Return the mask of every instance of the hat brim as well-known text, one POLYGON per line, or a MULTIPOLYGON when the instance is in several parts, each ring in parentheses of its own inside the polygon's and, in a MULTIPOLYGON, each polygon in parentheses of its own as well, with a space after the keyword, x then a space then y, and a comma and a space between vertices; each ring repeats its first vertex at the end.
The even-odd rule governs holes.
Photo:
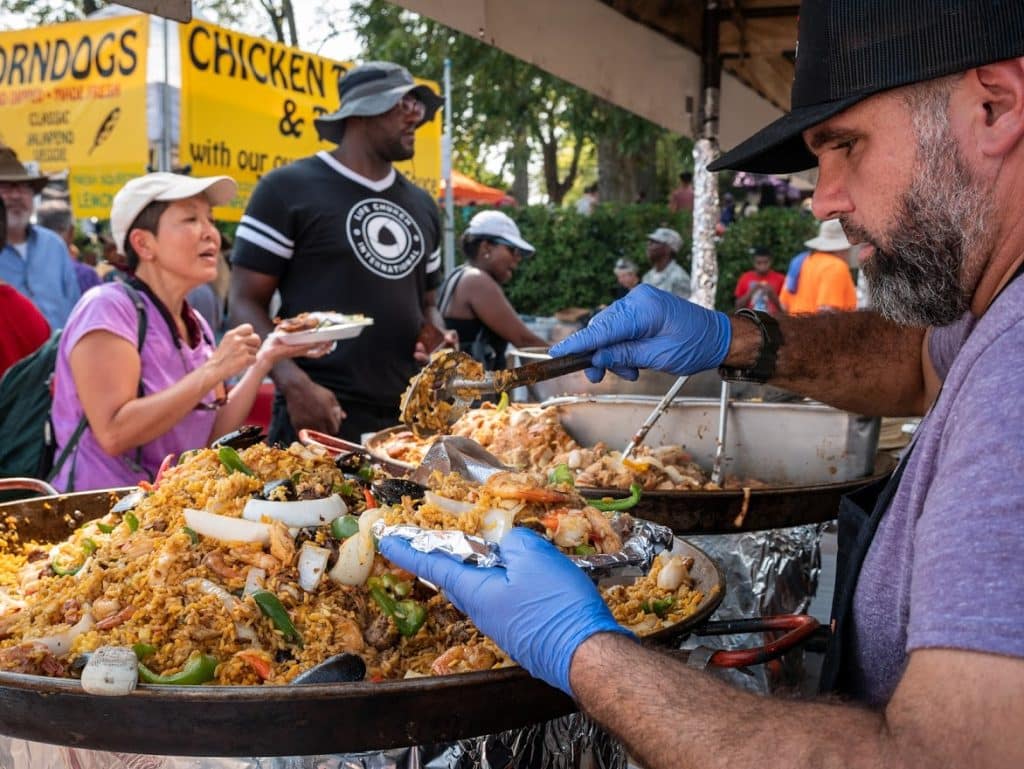
POLYGON ((817 237, 804 242, 804 245, 811 250, 827 252, 832 252, 846 250, 852 247, 848 240, 839 240, 831 238, 817 237))
POLYGON ((199 177, 195 178, 182 176, 181 183, 175 185, 174 189, 160 194, 152 199, 162 201, 170 201, 183 200, 204 194, 211 206, 219 206, 229 203, 237 193, 237 183, 229 176, 199 177))
POLYGON ((21 183, 28 184, 36 194, 40 193, 49 181, 49 176, 41 176, 33 177, 22 175, 0 175, 0 183, 21 183))
POLYGON ((817 159, 806 146, 802 135, 804 131, 815 126, 849 108, 866 98, 866 94, 845 99, 797 108, 770 124, 708 165, 709 171, 731 170, 770 174, 792 173, 809 169, 817 166, 817 159))
POLYGON ((315 119, 314 124, 320 138, 325 141, 340 143, 344 132, 344 121, 349 117, 374 117, 388 112, 408 93, 413 93, 425 106, 425 113, 417 128, 434 119, 438 110, 444 103, 444 99, 426 85, 412 85, 404 84, 383 92, 369 96, 357 97, 346 102, 335 112, 315 119))
POLYGON ((500 236, 497 239, 503 242, 507 242, 527 255, 532 255, 536 250, 532 245, 523 239, 512 236, 500 236))

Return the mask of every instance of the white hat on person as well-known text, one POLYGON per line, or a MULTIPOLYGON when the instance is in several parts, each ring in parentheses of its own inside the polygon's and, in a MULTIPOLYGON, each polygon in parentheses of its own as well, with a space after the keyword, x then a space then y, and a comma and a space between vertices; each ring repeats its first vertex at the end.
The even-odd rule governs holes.
POLYGON ((815 251, 830 252, 844 251, 851 247, 840 222, 837 218, 820 222, 818 236, 803 243, 806 247, 815 251))
POLYGON ((660 227, 651 232, 647 237, 648 240, 667 245, 674 253, 678 253, 682 246, 682 238, 680 234, 673 229, 665 227, 660 227))
POLYGON ((231 201, 237 192, 237 183, 229 176, 193 177, 167 172, 155 172, 130 180, 115 195, 112 203, 110 219, 111 234, 120 254, 125 254, 125 243, 129 229, 143 209, 153 201, 181 201, 204 193, 211 206, 222 205, 231 201))
POLYGON ((535 248, 522 238, 518 227, 514 221, 504 213, 493 210, 479 212, 473 216, 465 232, 468 236, 476 238, 484 238, 501 242, 519 249, 527 254, 535 253, 535 248))

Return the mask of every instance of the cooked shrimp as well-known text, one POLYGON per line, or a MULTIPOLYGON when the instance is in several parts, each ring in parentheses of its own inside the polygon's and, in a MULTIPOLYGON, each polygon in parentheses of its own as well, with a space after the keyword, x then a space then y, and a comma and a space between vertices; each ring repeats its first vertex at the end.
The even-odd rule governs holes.
POLYGON ((271 555, 260 550, 256 550, 249 548, 238 548, 230 551, 231 557, 249 565, 264 569, 269 574, 274 574, 279 571, 282 565, 278 559, 271 555))
POLYGON ((573 548, 587 543, 591 530, 591 526, 587 518, 578 511, 572 511, 558 516, 557 528, 552 537, 552 541, 560 547, 573 548))
POLYGON ((270 554, 286 566, 291 563, 296 553, 295 540, 289 532, 287 527, 281 521, 272 521, 270 531, 270 554))
POLYGON ((135 610, 135 606, 128 605, 115 614, 113 614, 98 622, 96 622, 94 626, 96 630, 107 630, 119 626, 131 618, 135 610))
POLYGON ((496 657, 487 647, 463 645, 452 646, 433 661, 430 671, 435 675, 448 675, 453 673, 486 670, 491 668, 498 662, 496 657))
POLYGON ((213 550, 207 554, 203 560, 203 564, 217 575, 225 579, 234 580, 241 580, 245 577, 244 573, 228 565, 225 560, 223 551, 217 550, 213 550))
POLYGON ((484 491, 502 499, 512 499, 545 504, 564 504, 572 498, 569 494, 545 487, 540 477, 528 473, 498 472, 489 477, 484 485, 484 491))
POLYGON ((588 506, 582 510, 591 526, 591 536, 598 548, 599 552, 606 553, 613 553, 622 549, 622 540, 612 527, 609 518, 595 508, 588 506))
POLYGON ((362 632, 358 624, 350 618, 345 617, 336 620, 334 628, 334 634, 335 640, 341 647, 344 651, 356 653, 363 651, 365 647, 365 643, 362 632))

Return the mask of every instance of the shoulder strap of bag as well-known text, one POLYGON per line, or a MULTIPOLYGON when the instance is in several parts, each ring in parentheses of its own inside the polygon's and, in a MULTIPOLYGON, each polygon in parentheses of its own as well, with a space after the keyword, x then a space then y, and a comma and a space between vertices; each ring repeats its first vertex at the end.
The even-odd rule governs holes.
MULTIPOLYGON (((137 290, 126 282, 118 282, 132 301, 136 311, 137 319, 137 349, 141 355, 148 328, 148 319, 143 300, 137 290)), ((46 481, 51 481, 58 473, 77 446, 88 425, 88 420, 84 414, 46 477, 46 481)), ((74 464, 68 478, 67 491, 73 491, 75 470, 74 464)), ((135 465, 141 470, 142 447, 136 449, 135 465)), ((145 393, 141 373, 137 390, 138 397, 142 397, 145 393)), ((52 417, 48 422, 48 429, 52 430, 52 417)))
POLYGON ((441 288, 440 294, 437 305, 439 313, 444 316, 455 293, 457 286, 463 275, 465 270, 465 264, 455 269, 445 280, 441 288))

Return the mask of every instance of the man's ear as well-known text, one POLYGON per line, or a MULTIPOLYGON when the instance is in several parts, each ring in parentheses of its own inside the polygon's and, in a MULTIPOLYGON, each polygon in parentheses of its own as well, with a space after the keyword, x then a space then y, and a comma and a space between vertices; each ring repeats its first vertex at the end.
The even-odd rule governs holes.
POLYGON ((1024 140, 1024 58, 1018 58, 976 68, 968 74, 969 82, 985 115, 984 125, 977 125, 977 146, 980 151, 991 157, 1005 156, 1024 140))

